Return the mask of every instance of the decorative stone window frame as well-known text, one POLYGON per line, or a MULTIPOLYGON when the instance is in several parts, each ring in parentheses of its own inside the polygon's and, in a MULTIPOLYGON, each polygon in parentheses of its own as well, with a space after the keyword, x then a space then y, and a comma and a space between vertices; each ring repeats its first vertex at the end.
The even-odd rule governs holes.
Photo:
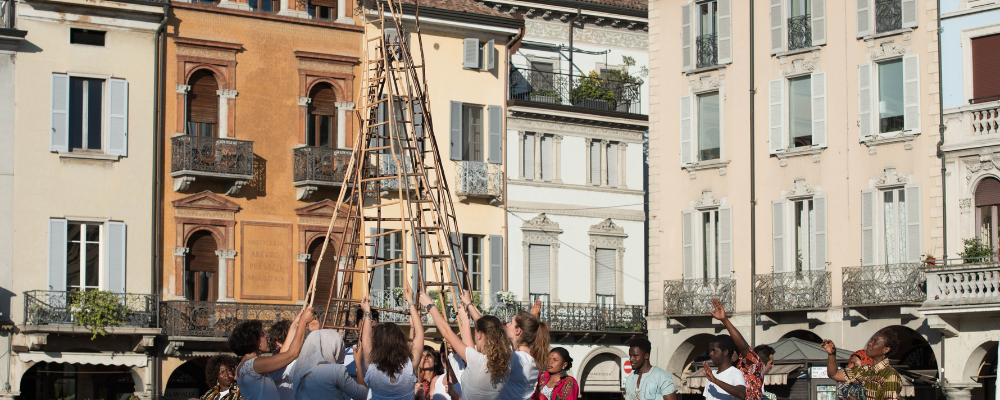
MULTIPOLYGON (((307 269, 310 258, 309 248, 315 240, 321 240, 326 236, 331 218, 336 205, 335 201, 327 199, 294 209, 298 219, 298 251, 297 255, 298 269, 298 293, 297 298, 300 303, 304 301, 310 283, 307 279, 308 273, 307 269)), ((342 243, 347 213, 341 212, 341 218, 337 219, 330 237, 331 241, 324 256, 324 260, 332 260, 342 243)), ((333 263, 323 264, 323 268, 334 268, 333 263)))
POLYGON ((984 153, 977 155, 959 158, 960 164, 965 168, 959 168, 959 173, 965 177, 964 185, 960 185, 959 204, 961 227, 961 238, 976 238, 977 221, 975 219, 975 192, 978 185, 985 179, 992 178, 1000 180, 1000 152, 994 153, 984 149, 984 153))
POLYGON ((563 232, 558 223, 548 218, 544 212, 523 223, 521 228, 522 232, 522 245, 523 287, 522 300, 530 301, 529 256, 529 245, 546 245, 550 246, 549 266, 550 270, 550 284, 549 303, 559 303, 558 279, 559 261, 558 255, 560 244, 558 236, 563 232))
POLYGON ((185 258, 189 251, 187 243, 192 234, 199 231, 207 231, 214 237, 219 248, 216 253, 219 257, 218 302, 234 302, 234 279, 236 250, 235 249, 235 213, 239 211, 239 205, 207 190, 171 202, 173 207, 176 237, 174 252, 174 272, 168 273, 164 292, 164 296, 172 296, 176 299, 187 300, 184 296, 184 278, 185 258))
POLYGON ((623 274, 625 248, 624 243, 624 239, 628 237, 623 228, 615 224, 611 218, 607 218, 601 222, 590 227, 589 233, 590 239, 590 247, 589 249, 591 261, 590 276, 590 303, 597 303, 596 285, 597 269, 596 253, 597 249, 612 249, 616 250, 615 264, 615 305, 624 305, 623 274))
MULTIPOLYGON (((585 138, 585 185, 593 186, 591 174, 591 146, 596 141, 600 143, 601 165, 600 169, 601 173, 601 181, 599 186, 605 188, 610 187, 608 181, 608 175, 609 169, 607 152, 612 141, 607 139, 585 138)), ((618 185, 614 188, 623 189, 628 189, 627 185, 626 162, 626 154, 628 143, 621 141, 614 141, 618 146, 618 185)))
MULTIPOLYGON (((827 261, 821 262, 822 270, 827 270, 829 265, 829 230, 829 199, 822 191, 822 186, 809 184, 804 178, 796 178, 792 186, 787 189, 780 189, 780 201, 782 201, 782 228, 784 246, 783 263, 785 267, 785 272, 794 271, 794 263, 796 259, 795 248, 794 223, 794 202, 808 200, 816 201, 821 198, 825 203, 825 212, 827 229, 823 233, 826 237, 826 255, 827 261)), ((773 201, 771 213, 773 214, 773 201)), ((772 248, 772 258, 774 256, 772 248)))
MULTIPOLYGON (((811 75, 815 72, 823 72, 820 67, 819 52, 812 52, 813 60, 808 60, 803 56, 791 58, 780 58, 782 64, 786 65, 778 70, 783 80, 783 116, 786 120, 782 134, 783 139, 791 142, 790 133, 790 122, 787 121, 789 117, 790 95, 789 90, 790 80, 811 75)), ((789 147, 791 143, 785 143, 784 150, 773 154, 779 161, 779 165, 785 168, 788 164, 787 159, 791 158, 812 156, 812 163, 819 163, 821 159, 821 154, 829 145, 820 147, 816 145, 800 148, 789 147)), ((829 142, 829 132, 827 126, 827 139, 829 142)), ((829 102, 829 96, 827 96, 827 105, 829 102)))
POLYGON ((219 99, 219 137, 235 138, 235 104, 238 93, 235 86, 236 80, 236 53, 244 47, 240 44, 180 37, 172 38, 177 55, 177 73, 176 90, 177 94, 176 129, 177 134, 186 134, 187 93, 190 89, 189 80, 194 73, 200 70, 207 70, 213 73, 220 88, 217 92, 219 99))
POLYGON ((689 76, 690 85, 687 95, 691 97, 691 130, 692 140, 691 145, 692 163, 681 168, 688 172, 690 179, 697 179, 696 171, 718 169, 719 176, 726 176, 729 161, 726 157, 725 125, 726 121, 725 106, 725 88, 724 71, 720 69, 715 76, 708 74, 689 76), (718 160, 697 161, 698 156, 697 143, 698 130, 697 125, 698 118, 697 111, 698 96, 718 91, 719 97, 719 126, 720 156, 718 160))
POLYGON ((563 135, 559 134, 549 134, 542 132, 532 132, 518 131, 518 179, 536 182, 546 182, 541 177, 541 147, 539 139, 543 136, 551 136, 553 139, 552 153, 553 159, 553 177, 550 183, 562 183, 561 174, 561 150, 563 135), (535 136, 533 148, 534 171, 537 178, 533 179, 526 179, 524 175, 524 139, 527 134, 535 136))
MULTIPOLYGON (((912 44, 906 43, 897 43, 892 39, 882 40, 875 44, 875 38, 870 38, 865 40, 871 49, 866 54, 866 59, 871 65, 871 86, 873 106, 878 104, 878 73, 881 63, 897 59, 912 54, 911 50, 912 44)), ((899 143, 904 143, 904 150, 913 150, 912 141, 921 133, 907 134, 903 131, 893 134, 884 135, 880 132, 876 132, 877 126, 873 124, 873 134, 871 139, 860 141, 869 148, 869 155, 877 155, 877 146, 899 143)), ((902 42, 910 42, 910 28, 905 27, 902 42)), ((882 37, 900 33, 903 31, 894 31, 881 34, 876 37, 882 37)), ((873 115, 878 112, 873 108, 873 115)), ((925 94, 921 90, 921 95, 925 94)))
POLYGON ((973 76, 972 63, 972 40, 981 37, 988 36, 1000 33, 1000 23, 972 28, 961 31, 961 44, 963 61, 962 65, 963 73, 963 97, 962 106, 968 105, 968 100, 973 99, 973 76))
POLYGON ((352 132, 354 123, 352 118, 348 118, 349 111, 354 110, 355 104, 349 100, 353 92, 354 68, 359 62, 359 58, 355 57, 300 51, 293 52, 298 64, 299 86, 297 102, 299 106, 299 142, 302 146, 306 144, 308 106, 311 101, 309 94, 317 84, 324 83, 330 84, 336 94, 338 100, 335 104, 337 108, 337 148, 344 149, 353 144, 347 142, 347 132, 352 132))
MULTIPOLYGON (((684 279, 701 279, 712 278, 705 275, 703 261, 706 250, 705 245, 699 238, 702 238, 704 234, 704 229, 701 222, 703 217, 702 213, 716 211, 722 212, 728 209, 728 212, 732 213, 732 206, 728 204, 727 197, 717 195, 710 189, 703 189, 700 197, 694 200, 690 200, 688 209, 683 211, 692 213, 692 228, 691 232, 693 241, 692 256, 693 257, 692 264, 693 272, 692 276, 683 276, 684 279)), ((732 277, 734 273, 732 265, 728 265, 730 269, 728 277, 732 277)), ((721 246, 721 237, 719 242, 714 246, 721 246)), ((724 277, 728 276, 720 276, 714 278, 724 277)))

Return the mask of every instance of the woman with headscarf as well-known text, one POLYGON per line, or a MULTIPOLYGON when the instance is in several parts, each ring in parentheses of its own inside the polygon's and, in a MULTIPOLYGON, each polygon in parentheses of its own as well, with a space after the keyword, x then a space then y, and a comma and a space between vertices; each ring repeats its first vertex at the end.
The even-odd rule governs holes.
MULTIPOLYGON (((838 380, 837 389, 837 400, 865 400, 865 391, 863 385, 856 382, 850 383, 845 380, 838 380)), ((846 367, 849 369, 865 365, 873 365, 873 360, 867 356, 866 350, 862 349, 857 351, 850 356, 849 361, 846 367)), ((829 374, 827 375, 839 378, 839 374, 829 374)))
POLYGON ((368 389, 354 381, 348 374, 343 364, 345 355, 344 342, 340 334, 332 330, 325 329, 313 331, 305 341, 301 352, 302 356, 298 359, 292 376, 293 388, 293 398, 297 400, 318 399, 343 399, 345 394, 354 399, 362 399, 366 397, 368 389))
POLYGON ((579 386, 574 377, 568 375, 567 371, 571 368, 573 359, 565 348, 561 347, 557 347, 552 349, 549 355, 549 362, 546 370, 540 374, 533 394, 531 400, 577 400, 579 393, 579 386))

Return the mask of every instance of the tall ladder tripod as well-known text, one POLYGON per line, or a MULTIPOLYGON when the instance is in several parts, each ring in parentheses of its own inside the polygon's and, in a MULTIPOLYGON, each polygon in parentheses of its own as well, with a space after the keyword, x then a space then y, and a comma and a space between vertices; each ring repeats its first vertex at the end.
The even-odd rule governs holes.
MULTIPOLYGON (((403 32, 401 0, 374 0, 371 12, 375 15, 365 21, 364 67, 356 114, 360 127, 329 229, 306 295, 306 306, 314 304, 318 279, 328 279, 322 286, 331 288, 329 293, 319 293, 327 308, 320 318, 323 328, 358 331, 350 313, 371 290, 378 271, 387 268, 402 268, 403 285, 411 286, 406 277, 416 274, 414 291, 437 289, 441 291, 471 287, 468 272, 462 261, 462 248, 455 211, 436 142, 427 94, 424 56, 419 21, 419 1, 415 10, 414 33, 420 64, 413 59, 409 40, 403 32), (335 252, 324 262, 336 219, 342 220, 344 235, 335 252), (401 251, 386 251, 390 235, 396 237, 401 251), (320 273, 321 268, 334 269, 332 274, 320 273)), ((409 314, 403 310, 372 307, 383 312, 409 314)), ((451 290, 450 300, 455 307, 457 290, 451 290)))

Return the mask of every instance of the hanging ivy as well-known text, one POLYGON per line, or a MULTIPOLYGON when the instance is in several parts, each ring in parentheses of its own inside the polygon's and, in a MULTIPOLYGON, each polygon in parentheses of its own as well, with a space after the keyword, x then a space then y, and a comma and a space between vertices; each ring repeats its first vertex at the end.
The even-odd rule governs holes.
POLYGON ((124 296, 113 292, 101 290, 68 292, 70 309, 75 325, 86 327, 91 331, 93 341, 99 335, 103 336, 107 334, 106 328, 113 326, 125 326, 128 308, 123 304, 124 296))

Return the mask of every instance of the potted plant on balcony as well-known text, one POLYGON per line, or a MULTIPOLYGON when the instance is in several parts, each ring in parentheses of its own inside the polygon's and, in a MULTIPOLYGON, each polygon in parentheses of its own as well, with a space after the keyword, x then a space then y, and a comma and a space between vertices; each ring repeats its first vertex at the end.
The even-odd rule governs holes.
POLYGON ((926 252, 925 253, 925 259, 924 261, 925 265, 930 266, 935 266, 936 264, 936 259, 932 252, 928 251, 926 252))
POLYGON ((963 258, 963 263, 981 263, 991 261, 995 255, 991 247, 979 238, 972 238, 970 239, 964 239, 964 250, 958 254, 963 258))
POLYGON ((535 89, 530 94, 530 100, 534 102, 538 102, 552 104, 562 104, 562 99, 559 93, 554 90, 550 89, 535 89))
POLYGON ((103 290, 86 290, 88 291, 71 292, 68 303, 74 322, 77 326, 83 326, 88 328, 92 334, 92 340, 96 339, 97 335, 107 335, 106 328, 112 326, 124 326, 130 311, 123 302, 123 295, 103 290))
POLYGON ((605 79, 596 71, 591 71, 589 74, 579 77, 570 94, 572 105, 589 109, 604 110, 610 110, 609 105, 614 103, 615 98, 615 94, 609 89, 605 79))

